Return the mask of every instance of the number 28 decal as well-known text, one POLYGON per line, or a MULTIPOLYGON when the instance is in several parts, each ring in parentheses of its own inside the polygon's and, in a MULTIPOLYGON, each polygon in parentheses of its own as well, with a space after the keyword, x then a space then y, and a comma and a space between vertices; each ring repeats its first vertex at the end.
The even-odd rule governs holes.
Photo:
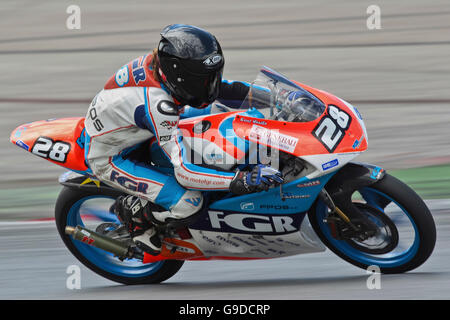
POLYGON ((318 124, 314 129, 312 133, 322 144, 330 153, 334 152, 334 151, 344 137, 346 130, 350 127, 351 117, 347 113, 337 107, 338 106, 330 105, 328 107, 328 114, 324 116, 318 124))
POLYGON ((67 156, 70 150, 70 144, 65 142, 59 141, 54 142, 51 138, 45 137, 39 137, 34 144, 31 151, 34 154, 44 158, 47 158, 54 161, 63 163, 66 162, 67 156))

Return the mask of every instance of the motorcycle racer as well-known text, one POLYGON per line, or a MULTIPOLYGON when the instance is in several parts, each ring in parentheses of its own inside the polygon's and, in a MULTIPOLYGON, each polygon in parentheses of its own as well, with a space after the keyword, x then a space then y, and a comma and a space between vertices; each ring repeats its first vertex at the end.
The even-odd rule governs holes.
POLYGON ((184 157, 186 151, 177 125, 185 105, 202 110, 216 100, 230 107, 238 107, 248 94, 248 84, 243 82, 222 80, 224 59, 220 45, 216 38, 207 31, 193 26, 175 24, 163 29, 158 47, 150 54, 137 58, 121 68, 109 80, 93 100, 88 110, 85 122, 86 134, 86 160, 94 175, 102 181, 131 195, 118 199, 115 209, 122 221, 126 223, 136 245, 148 253, 157 255, 161 249, 161 241, 153 224, 161 224, 190 217, 201 209, 203 202, 202 191, 215 190, 243 194, 262 191, 283 181, 279 171, 269 166, 257 165, 250 171, 227 171, 191 163, 184 157), (160 148, 173 167, 173 176, 130 157, 142 144, 149 139, 160 148), (150 211, 148 201, 160 206, 167 211, 150 211))

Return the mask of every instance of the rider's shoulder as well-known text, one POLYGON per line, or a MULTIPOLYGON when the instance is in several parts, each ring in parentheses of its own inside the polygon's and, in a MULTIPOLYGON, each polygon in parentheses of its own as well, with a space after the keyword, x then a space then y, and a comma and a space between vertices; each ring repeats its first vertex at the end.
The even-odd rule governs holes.
POLYGON ((121 67, 109 78, 104 87, 105 90, 117 89, 127 87, 161 87, 160 83, 154 78, 153 74, 153 70, 151 68, 151 64, 153 57, 152 53, 135 58, 121 67))

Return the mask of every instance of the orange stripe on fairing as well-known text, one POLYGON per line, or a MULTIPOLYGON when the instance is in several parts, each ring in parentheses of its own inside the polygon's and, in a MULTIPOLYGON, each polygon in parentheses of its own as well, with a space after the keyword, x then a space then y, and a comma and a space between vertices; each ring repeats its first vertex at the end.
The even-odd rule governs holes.
POLYGON ((152 263, 164 260, 171 259, 185 260, 189 260, 193 258, 203 258, 204 256, 201 250, 195 245, 193 243, 177 239, 169 238, 165 238, 164 242, 177 246, 188 248, 194 251, 194 253, 176 251, 172 253, 167 247, 166 244, 163 244, 161 252, 159 255, 155 256, 145 253, 144 252, 144 256, 143 263, 152 263))

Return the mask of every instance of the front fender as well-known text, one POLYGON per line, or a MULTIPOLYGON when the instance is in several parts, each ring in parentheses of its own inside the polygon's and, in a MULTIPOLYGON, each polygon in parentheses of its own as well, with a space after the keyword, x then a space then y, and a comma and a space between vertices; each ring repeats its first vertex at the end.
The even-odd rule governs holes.
POLYGON ((350 162, 340 169, 330 180, 325 187, 327 191, 333 199, 338 198, 342 195, 351 195, 357 190, 375 183, 380 180, 385 176, 386 172, 383 168, 374 165, 356 162, 350 162))

